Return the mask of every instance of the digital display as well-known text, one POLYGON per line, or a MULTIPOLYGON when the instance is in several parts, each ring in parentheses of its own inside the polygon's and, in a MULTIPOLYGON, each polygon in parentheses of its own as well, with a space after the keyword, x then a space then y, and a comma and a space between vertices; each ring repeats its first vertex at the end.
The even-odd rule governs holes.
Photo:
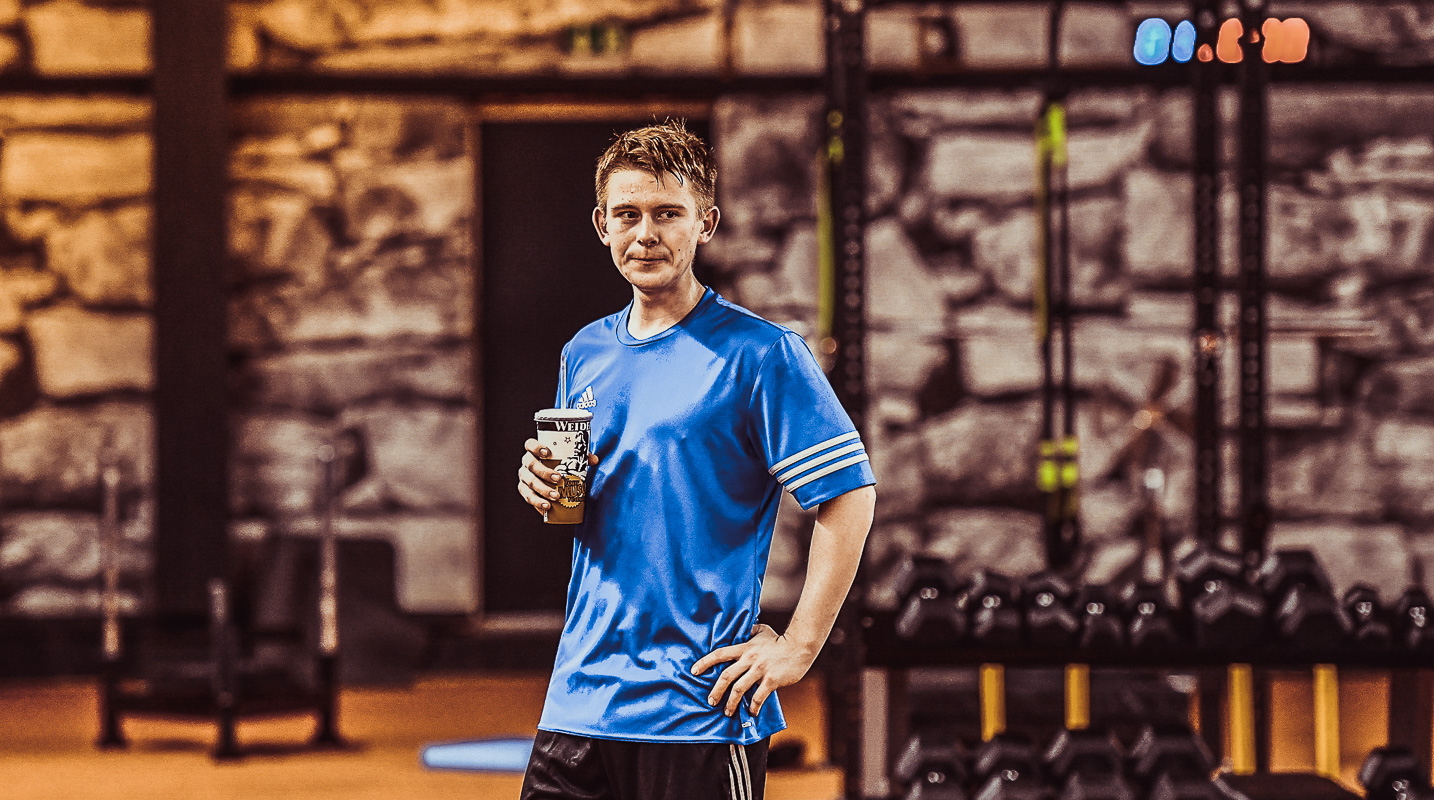
MULTIPOLYGON (((1164 19, 1150 18, 1142 21, 1136 29, 1133 53, 1136 62, 1142 65, 1155 66, 1172 59, 1183 64, 1196 57, 1203 61, 1218 60, 1225 63, 1238 63, 1244 58, 1240 42, 1246 33, 1240 19, 1228 19, 1221 25, 1215 42, 1199 42, 1195 26, 1188 20, 1181 21, 1174 27, 1164 19)), ((1310 28, 1305 19, 1266 19, 1259 32, 1253 33, 1255 43, 1261 44, 1262 58, 1268 63, 1298 63, 1306 59, 1310 40, 1310 28)))

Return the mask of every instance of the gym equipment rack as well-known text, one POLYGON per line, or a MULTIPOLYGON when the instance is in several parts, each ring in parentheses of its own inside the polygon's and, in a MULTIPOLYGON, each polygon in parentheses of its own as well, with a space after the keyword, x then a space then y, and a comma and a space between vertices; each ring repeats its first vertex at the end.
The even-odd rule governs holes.
MULTIPOLYGON (((1218 91, 1233 70, 1212 60, 1135 75, 1096 70, 1054 72, 1054 53, 1047 71, 1029 70, 993 75, 954 73, 908 77, 867 75, 862 39, 868 0, 825 0, 827 130, 828 214, 842 279, 823 282, 836 296, 821 298, 841 311, 830 330, 836 356, 831 382, 861 432, 865 429, 866 395, 861 357, 864 329, 858 311, 862 306, 865 152, 866 88, 964 87, 1045 84, 1048 97, 1058 76, 1061 87, 1141 84, 1191 87, 1193 98, 1194 327, 1191 332, 1195 370, 1195 534, 1200 541, 1217 547, 1222 535, 1220 442, 1219 361, 1224 344, 1218 314, 1222 288, 1219 259, 1219 134, 1218 91)), ((862 799, 873 767, 886 771, 890 758, 874 760, 865 752, 867 714, 891 714, 891 684, 884 670, 931 665, 1103 666, 1164 668, 1195 671, 1202 677, 1199 699, 1204 738, 1216 754, 1225 750, 1218 728, 1223 696, 1228 696, 1234 747, 1254 746, 1254 765, 1236 763, 1236 773, 1267 775, 1269 747, 1265 680, 1254 678, 1254 669, 1314 667, 1317 713, 1337 692, 1336 667, 1391 669, 1389 743, 1408 745, 1427 769, 1434 726, 1434 658, 1421 653, 1321 652, 1275 648, 1149 652, 915 644, 894 637, 894 613, 851 613, 866 593, 864 569, 840 616, 830 644, 837 651, 827 659, 831 758, 846 772, 845 798, 862 799), (861 677, 844 673, 855 666, 861 677)), ((1238 221, 1239 541, 1245 563, 1252 568, 1267 552, 1269 527, 1265 357, 1268 343, 1266 269, 1266 164, 1270 70, 1260 55, 1259 33, 1267 8, 1266 0, 1239 0, 1243 60, 1234 70, 1239 92, 1238 221)), ((1347 70, 1306 67, 1287 76, 1315 82, 1344 79, 1389 81, 1420 80, 1413 72, 1392 67, 1361 68, 1362 79, 1347 70)), ((1190 0, 1200 42, 1214 41, 1221 4, 1216 0, 1190 0)))

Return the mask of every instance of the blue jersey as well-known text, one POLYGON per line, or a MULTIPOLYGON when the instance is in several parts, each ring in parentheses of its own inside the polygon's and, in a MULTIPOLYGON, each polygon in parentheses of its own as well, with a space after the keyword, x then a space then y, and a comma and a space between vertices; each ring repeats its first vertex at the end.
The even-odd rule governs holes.
POLYGON ((564 348, 556 405, 592 411, 591 444, 602 462, 590 470, 584 522, 576 526, 565 623, 539 729, 592 737, 649 741, 754 743, 786 727, 775 695, 752 717, 745 702, 731 719, 705 702, 724 664, 696 677, 690 667, 710 650, 747 641, 758 618, 760 593, 782 490, 787 490, 805 509, 876 481, 860 437, 800 335, 729 302, 708 288, 699 303, 677 324, 647 339, 634 339, 626 328, 631 307, 584 327, 564 348))

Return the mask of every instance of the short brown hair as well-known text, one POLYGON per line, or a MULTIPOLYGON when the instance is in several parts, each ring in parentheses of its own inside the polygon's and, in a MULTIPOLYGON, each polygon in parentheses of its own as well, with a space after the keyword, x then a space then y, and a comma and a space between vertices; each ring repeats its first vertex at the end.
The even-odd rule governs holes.
POLYGON ((670 120, 620 134, 598 160, 595 185, 598 206, 605 214, 607 199, 607 183, 612 173, 625 169, 638 170, 660 178, 670 172, 682 183, 690 186, 698 202, 698 214, 704 214, 715 205, 716 168, 708 148, 701 138, 687 131, 683 120, 670 120))

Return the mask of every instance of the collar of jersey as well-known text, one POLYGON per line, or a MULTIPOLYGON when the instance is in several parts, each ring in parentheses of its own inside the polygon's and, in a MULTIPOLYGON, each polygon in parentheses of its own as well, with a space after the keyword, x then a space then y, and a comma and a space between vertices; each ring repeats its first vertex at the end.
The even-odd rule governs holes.
POLYGON ((620 314, 616 327, 616 335, 621 343, 628 346, 643 346, 663 339, 673 334, 692 320, 705 309, 715 295, 714 290, 708 285, 704 290, 704 295, 699 301, 681 320, 659 333, 647 338, 639 339, 632 336, 628 329, 628 320, 632 305, 631 301, 620 314))

